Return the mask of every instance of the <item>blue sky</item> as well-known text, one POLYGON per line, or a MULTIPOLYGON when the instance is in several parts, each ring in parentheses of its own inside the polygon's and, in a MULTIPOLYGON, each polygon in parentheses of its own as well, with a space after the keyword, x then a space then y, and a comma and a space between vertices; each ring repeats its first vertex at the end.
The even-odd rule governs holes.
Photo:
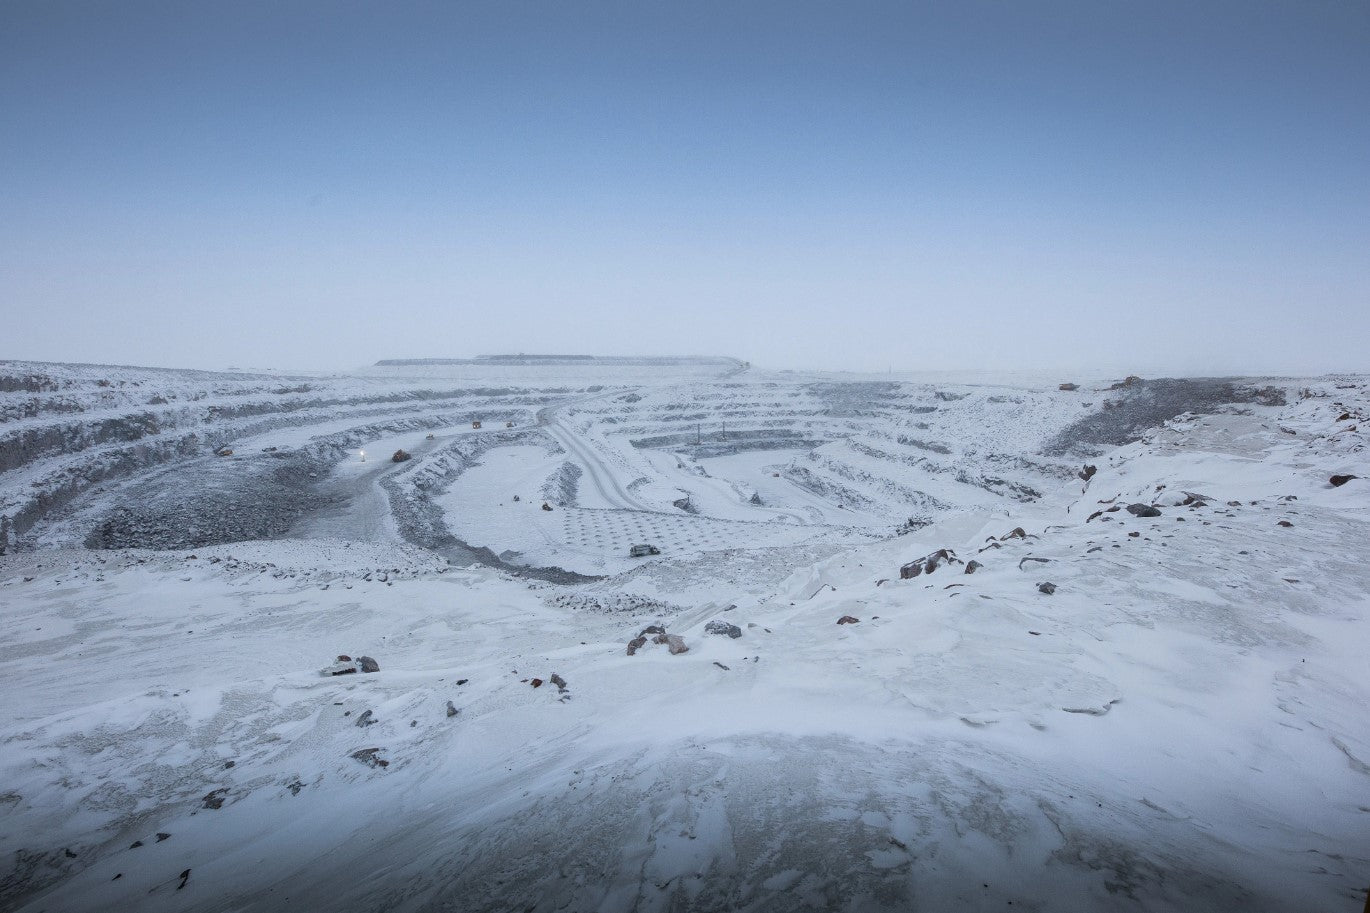
POLYGON ((772 366, 866 369, 1076 367, 1203 373, 1370 369, 1370 3, 192 3, 9 2, 0 18, 0 357, 207 367, 347 368, 385 357, 544 351, 733 354, 772 366))

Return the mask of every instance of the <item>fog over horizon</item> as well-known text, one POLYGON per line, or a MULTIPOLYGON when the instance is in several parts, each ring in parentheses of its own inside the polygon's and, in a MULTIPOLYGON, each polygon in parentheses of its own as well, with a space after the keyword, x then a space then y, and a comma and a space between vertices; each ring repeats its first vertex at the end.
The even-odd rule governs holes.
POLYGON ((0 358, 170 367, 345 371, 385 358, 462 357, 509 352, 621 355, 730 355, 772 368, 855 371, 1045 370, 1188 375, 1299 374, 1370 370, 1363 342, 1370 334, 1370 8, 1363 4, 954 4, 594 6, 136 3, 116 5, 6 3, 0 27, 0 358))

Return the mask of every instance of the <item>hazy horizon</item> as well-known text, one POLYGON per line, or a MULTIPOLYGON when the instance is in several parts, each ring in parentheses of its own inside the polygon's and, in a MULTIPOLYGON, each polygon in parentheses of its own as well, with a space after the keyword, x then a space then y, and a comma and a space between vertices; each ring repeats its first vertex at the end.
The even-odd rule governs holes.
MULTIPOLYGON (((983 374, 988 382, 1011 381, 1016 377, 1029 379, 1034 382, 1081 381, 1089 383, 1136 374, 1146 379, 1179 378, 1291 378, 1353 375, 1367 373, 1366 369, 1272 370, 1244 370, 1226 371, 1132 363, 1124 365, 1097 364, 1014 366, 975 366, 927 367, 890 365, 883 368, 857 368, 839 365, 820 367, 810 365, 761 363, 731 353, 635 353, 644 358, 732 358, 762 372, 905 377, 923 375, 969 379, 983 374)), ((367 371, 385 361, 476 360, 514 354, 546 357, 546 353, 483 353, 455 356, 398 356, 377 359, 363 363, 333 367, 302 367, 285 364, 192 364, 169 360, 164 363, 115 361, 78 361, 0 356, 0 363, 68 365, 78 367, 196 371, 214 373, 272 374, 309 376, 348 375, 367 371)), ((568 356, 600 358, 634 357, 628 353, 560 353, 568 356)))
POLYGON ((385 358, 560 351, 613 355, 729 354, 772 368, 861 371, 1060 370, 1185 374, 1296 374, 1370 370, 1362 341, 1370 336, 1370 8, 1363 4, 955 4, 593 6, 136 3, 117 5, 10 3, 0 9, 0 353, 5 358, 213 369, 348 370, 385 358))

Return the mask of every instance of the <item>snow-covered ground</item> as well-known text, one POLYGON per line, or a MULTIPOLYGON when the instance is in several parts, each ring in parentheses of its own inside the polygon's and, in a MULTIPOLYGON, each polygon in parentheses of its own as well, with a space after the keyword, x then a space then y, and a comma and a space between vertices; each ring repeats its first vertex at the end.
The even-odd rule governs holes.
POLYGON ((1370 470, 1360 426, 1370 414, 1365 377, 1137 386, 1069 392, 996 378, 938 382, 766 373, 721 359, 669 367, 498 365, 501 382, 482 383, 479 365, 424 367, 417 382, 384 365, 364 376, 299 379, 42 365, 0 365, 0 513, 9 519, 0 570, 0 679, 9 713, 0 729, 0 910, 644 910, 1357 910, 1370 874, 1370 470), (375 658, 379 672, 325 676, 341 655, 375 658), (908 580, 899 567, 944 549, 955 559, 908 580), (653 640, 628 648, 650 624, 683 638, 685 653, 653 640), (662 554, 634 560, 626 548, 654 543, 662 554))

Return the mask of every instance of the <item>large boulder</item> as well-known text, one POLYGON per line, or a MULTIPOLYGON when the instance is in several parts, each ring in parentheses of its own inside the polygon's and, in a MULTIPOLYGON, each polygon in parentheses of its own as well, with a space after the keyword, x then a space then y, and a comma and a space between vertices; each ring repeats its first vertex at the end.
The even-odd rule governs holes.
POLYGON ((924 573, 930 574, 943 564, 962 563, 950 549, 943 548, 906 564, 900 567, 900 579, 912 579, 924 573))
POLYGON ((742 637, 742 631, 738 626, 722 621, 715 620, 708 623, 705 627, 705 632, 709 634, 723 635, 735 639, 742 637))
POLYGON ((412 455, 402 449, 398 449, 392 456, 392 462, 399 463, 412 459, 412 455))
POLYGON ((1161 516, 1161 511, 1155 506, 1138 503, 1134 503, 1127 506, 1126 510, 1135 516, 1144 518, 1161 516))

